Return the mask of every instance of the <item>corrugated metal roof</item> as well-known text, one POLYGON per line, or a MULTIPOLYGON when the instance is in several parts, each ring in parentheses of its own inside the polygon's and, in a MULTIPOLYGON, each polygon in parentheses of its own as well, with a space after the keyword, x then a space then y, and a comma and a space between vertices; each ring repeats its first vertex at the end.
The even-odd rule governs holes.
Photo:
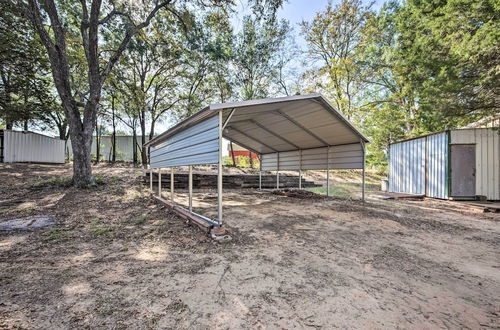
POLYGON ((342 113, 333 108, 321 94, 313 94, 254 100, 232 103, 212 104, 158 136, 146 144, 152 146, 157 145, 171 136, 223 111, 224 122, 234 108, 235 111, 227 123, 223 132, 223 137, 253 151, 261 154, 338 145, 353 143, 358 143, 362 140, 368 143, 368 139, 347 120, 342 113))

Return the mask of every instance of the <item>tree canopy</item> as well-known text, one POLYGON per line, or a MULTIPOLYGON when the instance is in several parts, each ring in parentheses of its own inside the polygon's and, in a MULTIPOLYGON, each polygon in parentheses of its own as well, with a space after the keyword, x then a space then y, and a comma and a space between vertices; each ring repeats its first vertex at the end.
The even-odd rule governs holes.
POLYGON ((404 138, 464 125, 499 113, 500 33, 500 7, 495 0, 389 0, 376 10, 370 3, 359 0, 343 0, 328 4, 309 21, 304 21, 296 26, 280 16, 280 8, 289 5, 281 0, 248 0, 248 10, 240 17, 236 3, 230 0, 190 1, 151 0, 141 2, 97 0, 65 1, 43 0, 0 0, 3 4, 0 16, 0 125, 9 128, 51 128, 62 138, 71 137, 74 152, 76 183, 91 184, 90 145, 94 132, 124 130, 134 135, 141 154, 135 157, 145 163, 147 151, 140 148, 146 140, 158 133, 158 127, 170 125, 191 115, 209 103, 234 101, 313 92, 321 92, 370 138, 368 164, 382 167, 386 164, 385 151, 389 143, 404 138), (295 38, 304 38, 299 48, 295 38))

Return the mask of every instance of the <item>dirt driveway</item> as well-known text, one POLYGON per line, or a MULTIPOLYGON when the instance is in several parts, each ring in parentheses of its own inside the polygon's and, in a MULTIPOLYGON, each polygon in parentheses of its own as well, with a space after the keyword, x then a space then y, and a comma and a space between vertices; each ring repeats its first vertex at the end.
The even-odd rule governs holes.
MULTIPOLYGON (((370 200, 366 203, 344 199, 322 198, 304 200, 254 191, 228 191, 225 196, 226 224, 235 239, 229 244, 216 244, 196 229, 189 227, 154 203, 147 189, 139 183, 140 170, 101 166, 95 169, 104 185, 83 190, 66 187, 64 179, 49 179, 71 174, 69 166, 1 165, 0 221, 32 215, 49 215, 55 219, 55 227, 28 231, 0 231, 0 328, 57 329, 89 328, 262 329, 346 328, 367 329, 398 328, 500 328, 500 219, 498 214, 479 213, 451 202, 426 201, 386 201, 370 200)), ((214 216, 215 194, 201 193, 196 195, 196 210, 214 216)), ((185 202, 185 197, 177 196, 179 202, 185 202)))

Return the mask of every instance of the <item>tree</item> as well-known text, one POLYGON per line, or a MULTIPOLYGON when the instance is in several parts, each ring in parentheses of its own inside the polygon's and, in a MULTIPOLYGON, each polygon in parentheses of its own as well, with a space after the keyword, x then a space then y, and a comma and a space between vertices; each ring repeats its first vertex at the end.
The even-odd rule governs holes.
MULTIPOLYGON (((400 7, 397 19, 397 25, 400 36, 400 55, 409 65, 406 72, 408 79, 416 82, 419 87, 419 106, 432 117, 434 123, 445 125, 457 117, 469 121, 497 113, 500 108, 500 73, 499 69, 500 65, 500 8, 495 0, 455 0, 451 1, 415 0, 408 0, 400 7)), ((448 127, 454 127, 451 122, 448 127)))
POLYGON ((302 21, 302 32, 308 44, 307 56, 321 64, 320 74, 316 75, 318 87, 327 91, 326 95, 331 95, 338 110, 342 112, 351 120, 356 109, 356 95, 361 89, 360 79, 355 54, 361 40, 361 32, 366 21, 370 15, 369 6, 363 6, 362 0, 342 0, 339 5, 334 6, 330 3, 324 11, 317 14, 311 23, 302 21), (323 76, 326 76, 326 84, 324 81, 323 76))
POLYGON ((418 135, 425 132, 422 127, 422 113, 418 105, 418 91, 413 81, 409 80, 406 72, 408 63, 400 55, 400 43, 397 22, 400 7, 397 2, 388 2, 382 8, 378 14, 369 16, 361 31, 361 41, 358 45, 354 54, 358 68, 358 77, 365 88, 359 91, 358 117, 359 123, 370 137, 372 142, 368 145, 369 154, 367 158, 368 162, 373 165, 385 165, 386 161, 384 152, 390 143, 403 138, 418 135))
POLYGON ((75 185, 83 186, 95 183, 92 173, 90 151, 92 140, 92 133, 95 126, 102 86, 131 39, 142 29, 149 25, 156 14, 163 8, 171 9, 171 0, 167 0, 156 3, 145 3, 144 7, 149 9, 138 15, 132 6, 125 3, 115 6, 111 3, 107 3, 103 6, 102 0, 92 0, 89 7, 86 0, 82 0, 78 11, 71 4, 57 3, 52 0, 44 0, 42 6, 38 0, 31 0, 25 1, 19 0, 19 5, 33 24, 40 38, 48 53, 53 79, 63 106, 70 128, 70 133, 73 152, 73 180, 75 185), (85 56, 85 66, 87 73, 87 87, 84 100, 78 100, 72 87, 67 43, 68 35, 74 37, 71 22, 79 27, 81 43, 85 56), (111 21, 117 19, 124 27, 125 33, 117 46, 108 44, 102 37, 103 31, 111 21))
POLYGON ((236 37, 236 41, 233 60, 232 64, 235 69, 235 83, 240 92, 241 99, 248 100, 258 98, 263 98, 269 96, 271 84, 279 75, 281 62, 277 55, 282 49, 283 45, 291 30, 287 20, 276 21, 274 18, 265 20, 246 15, 243 20, 243 26, 241 31, 236 37))
POLYGON ((193 28, 188 37, 189 43, 182 53, 181 61, 183 68, 179 76, 178 87, 180 99, 176 106, 174 114, 177 119, 181 120, 191 115, 203 107, 206 103, 215 102, 225 102, 233 96, 232 78, 230 68, 233 52, 233 32, 228 13, 220 8, 210 11, 203 16, 191 21, 193 28))
POLYGON ((30 121, 42 121, 52 112, 52 105, 51 86, 48 77, 48 64, 44 57, 43 47, 32 31, 30 24, 19 17, 19 8, 9 1, 1 0, 2 8, 0 15, 0 34, 1 38, 0 47, 0 116, 4 121, 7 129, 12 129, 14 124, 21 122, 26 130, 30 121))
MULTIPOLYGON (((173 0, 153 1, 143 1, 138 7, 132 2, 121 2, 93 0, 89 3, 85 0, 80 0, 80 6, 64 2, 57 3, 53 0, 18 0, 18 4, 33 24, 48 54, 54 83, 60 97, 70 128, 70 132, 73 149, 73 183, 78 186, 84 186, 95 183, 92 173, 90 154, 93 130, 96 124, 96 118, 103 85, 133 37, 150 24, 160 10, 165 9, 182 21, 182 18, 176 9, 173 0), (85 56, 83 68, 86 73, 86 91, 76 90, 72 85, 70 66, 70 50, 81 49, 85 56), (115 38, 105 38, 107 32, 117 32, 116 25, 124 31, 118 43, 114 42, 115 38)), ((254 10, 268 10, 274 13, 281 4, 282 0, 253 0, 254 10)), ((222 7, 233 4, 230 0, 214 0, 209 2, 197 1, 184 1, 185 6, 190 5, 203 7, 213 5, 222 7)))
MULTIPOLYGON (((154 26, 146 28, 138 34, 136 38, 131 42, 119 63, 119 69, 116 74, 115 85, 119 85, 123 91, 122 95, 127 98, 129 107, 136 112, 140 127, 141 139, 141 146, 146 143, 146 136, 153 137, 155 126, 158 120, 178 102, 180 97, 178 91, 176 78, 181 74, 182 69, 180 59, 183 47, 182 42, 182 33, 177 31, 174 18, 167 14, 160 14, 160 20, 154 26), (146 128, 148 121, 150 126, 146 128)), ((141 152, 141 160, 143 165, 147 165, 147 152, 141 152)))

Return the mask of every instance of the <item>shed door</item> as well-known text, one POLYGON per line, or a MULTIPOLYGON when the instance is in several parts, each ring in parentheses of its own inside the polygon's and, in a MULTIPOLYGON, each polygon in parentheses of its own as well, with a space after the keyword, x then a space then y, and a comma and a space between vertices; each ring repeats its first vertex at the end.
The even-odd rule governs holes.
POLYGON ((476 181, 475 176, 476 169, 475 166, 475 145, 451 145, 451 196, 456 197, 472 197, 476 195, 475 186, 476 181))

